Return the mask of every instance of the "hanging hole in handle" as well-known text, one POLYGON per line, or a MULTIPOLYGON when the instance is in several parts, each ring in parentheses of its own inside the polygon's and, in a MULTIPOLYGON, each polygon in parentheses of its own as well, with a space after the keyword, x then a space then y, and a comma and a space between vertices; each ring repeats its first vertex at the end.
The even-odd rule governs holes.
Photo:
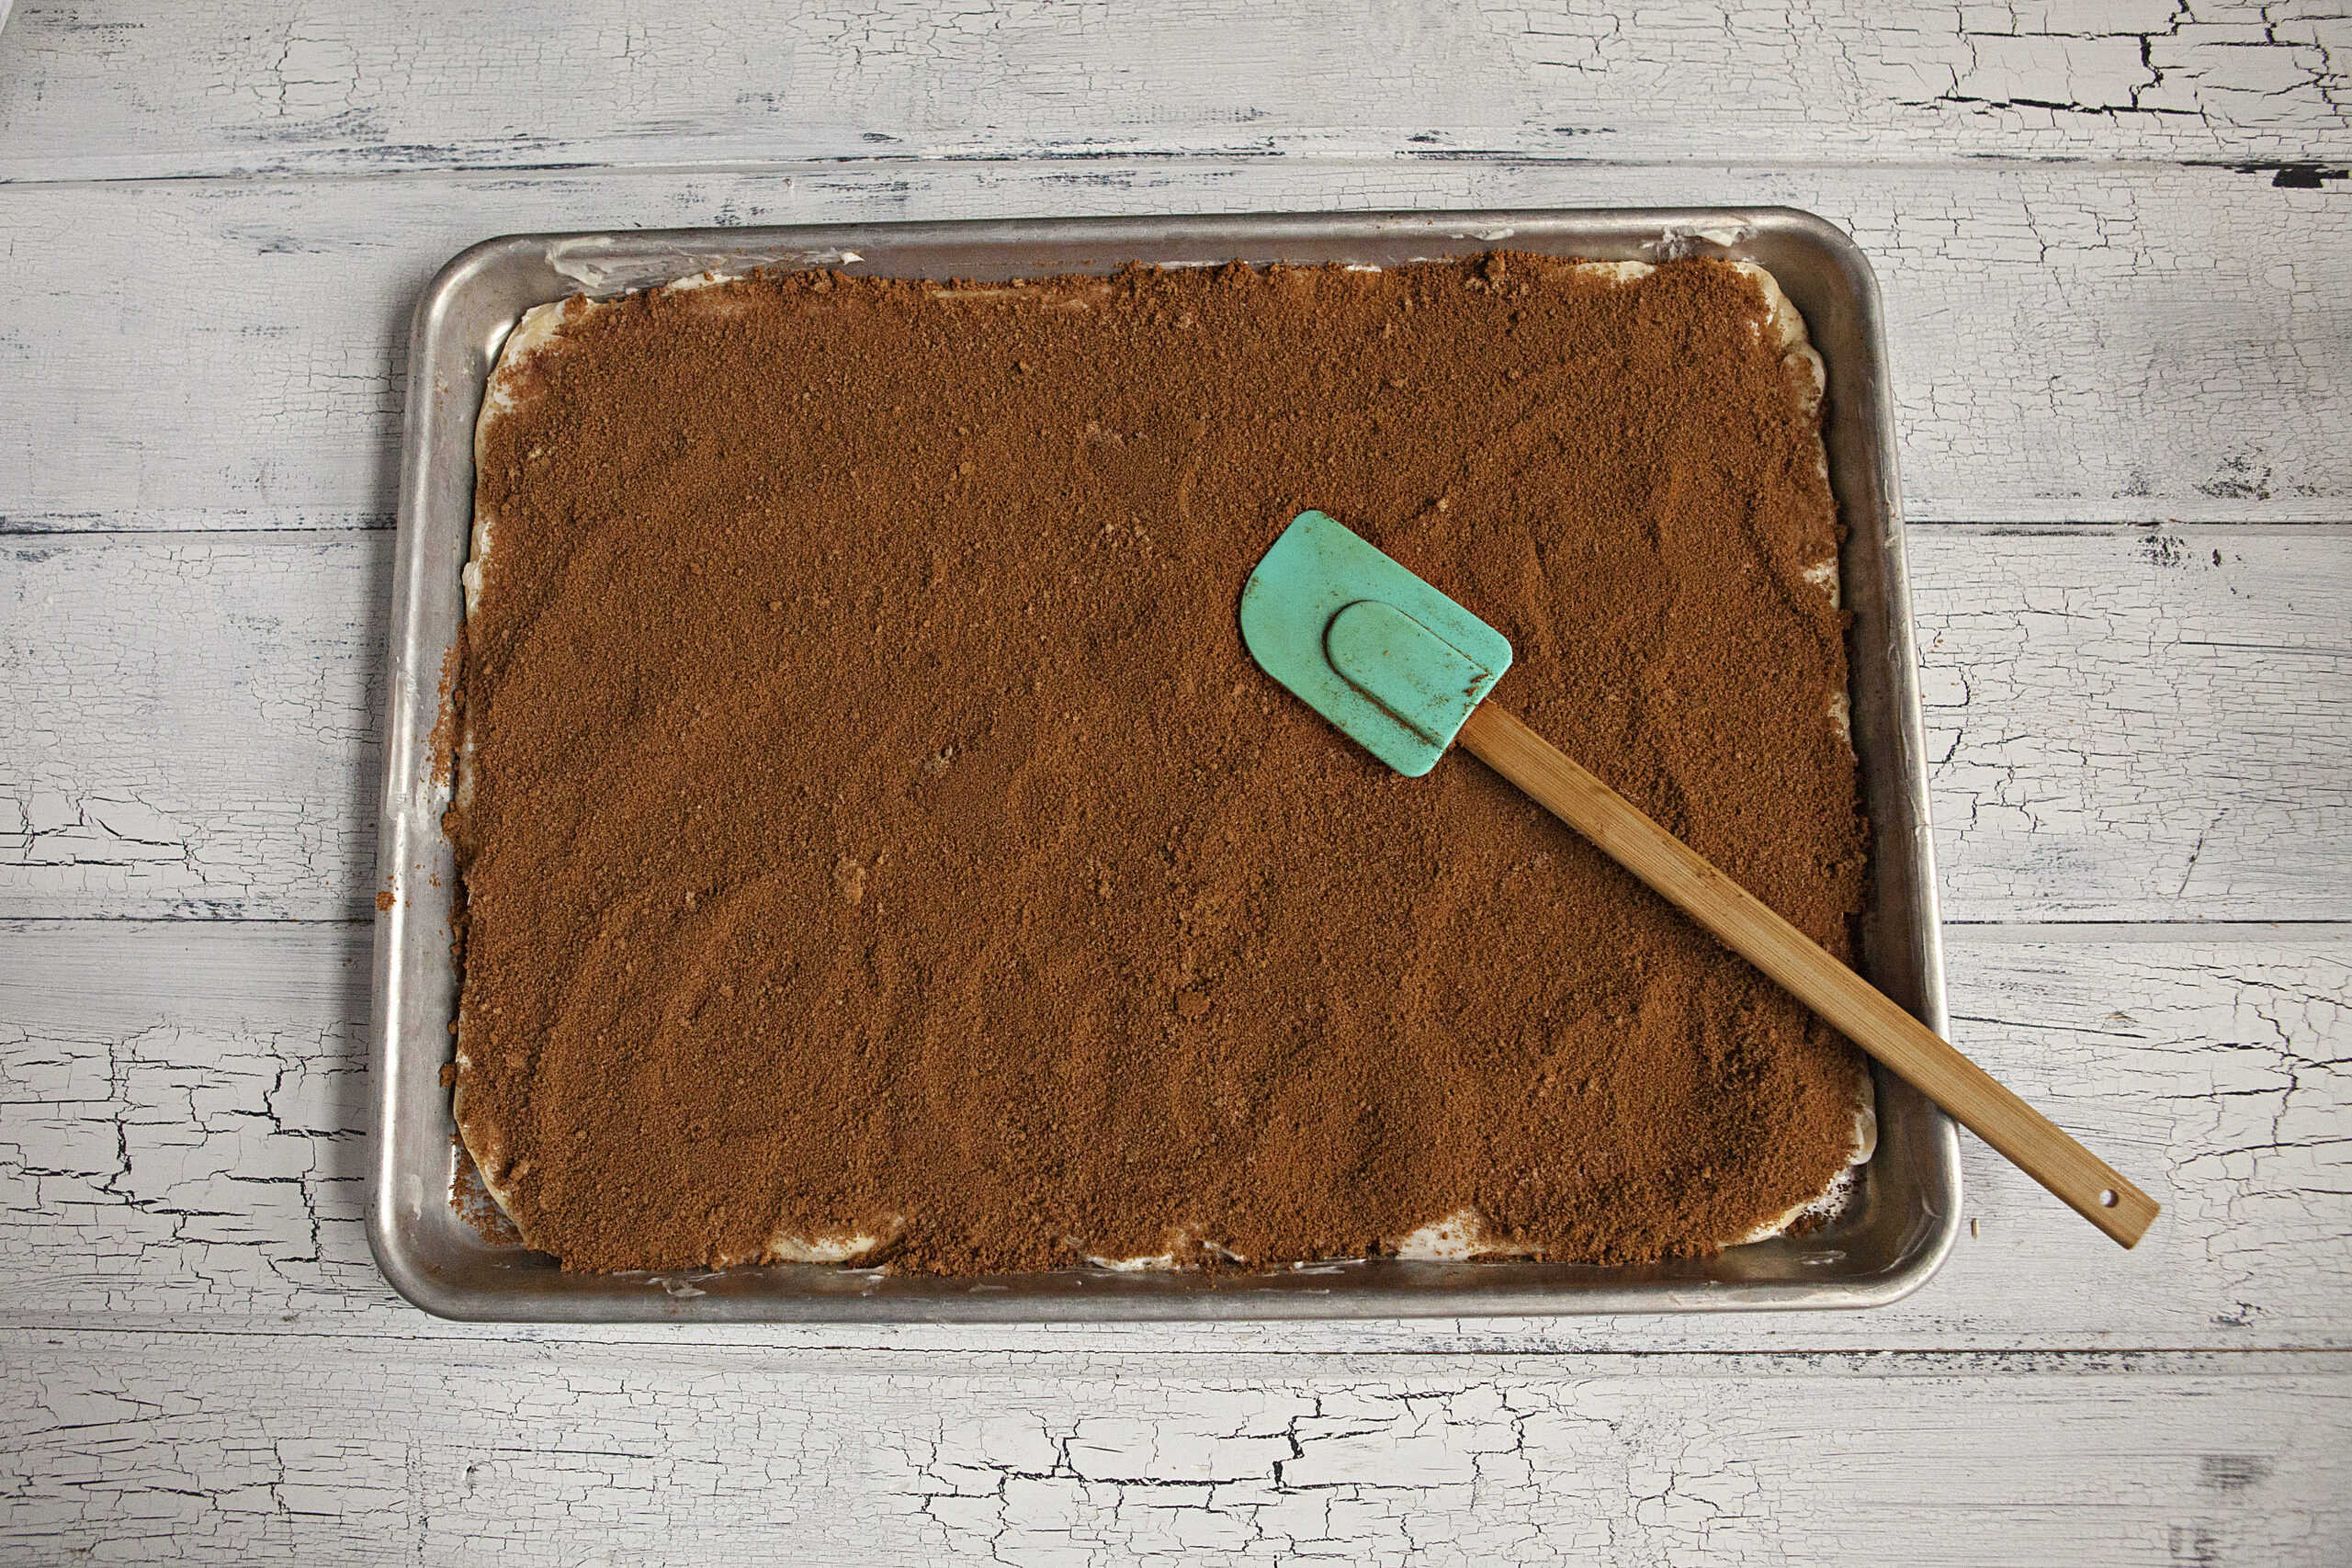
POLYGON ((2114 1208, 2119 1201, 2119 1195, 2112 1190, 2102 1190, 2098 1195, 2098 1201, 2102 1207, 2114 1208))

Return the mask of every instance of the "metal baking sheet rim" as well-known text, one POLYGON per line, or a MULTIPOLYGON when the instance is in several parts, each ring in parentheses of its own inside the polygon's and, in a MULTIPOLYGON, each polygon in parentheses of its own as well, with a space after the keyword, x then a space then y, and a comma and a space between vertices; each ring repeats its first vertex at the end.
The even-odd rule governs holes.
POLYGON ((445 660, 462 625, 459 581, 471 523, 473 423, 500 343, 526 307, 573 293, 612 294, 708 269, 825 265, 884 275, 995 278, 1151 265, 1285 261, 1388 265, 1508 246, 1592 259, 1656 260, 1693 254, 1751 259, 1771 270, 1804 314, 1829 374, 1825 434, 1846 535, 1840 567, 1851 631, 1853 726, 1873 836, 1873 904, 1864 924, 1863 968, 1939 1032, 1948 1027, 1881 305, 1868 261, 1847 235, 1816 216, 1786 208, 1426 212, 1001 220, 534 234, 491 239, 457 255, 424 290, 414 314, 401 475, 379 877, 397 896, 377 917, 373 964, 369 1243, 388 1281, 415 1305, 444 1318, 528 1322, 1115 1321, 1391 1318, 1868 1307, 1895 1301, 1926 1282, 1954 1243, 1961 1212, 1957 1137, 1948 1119, 1905 1084, 1878 1073, 1880 1141, 1852 1212, 1820 1233, 1732 1248, 1715 1258, 1630 1269, 1512 1261, 1338 1262, 1270 1275, 1153 1274, 1088 1269, 955 1280, 803 1264, 665 1275, 566 1273, 543 1255, 487 1242, 449 1206, 456 1152, 441 1067, 449 1057, 458 982, 447 936, 457 872, 439 822, 448 796, 431 766, 445 660))

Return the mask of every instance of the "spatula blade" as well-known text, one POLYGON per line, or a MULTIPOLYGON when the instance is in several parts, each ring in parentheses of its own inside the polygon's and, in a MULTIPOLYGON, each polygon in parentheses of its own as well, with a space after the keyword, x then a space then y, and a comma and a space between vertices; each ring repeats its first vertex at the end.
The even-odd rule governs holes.
POLYGON ((1510 663, 1512 649, 1501 634, 1328 515, 1309 510, 1299 514, 1259 562, 1243 591, 1239 615, 1245 644, 1265 671, 1387 765, 1410 777, 1427 774, 1510 663))

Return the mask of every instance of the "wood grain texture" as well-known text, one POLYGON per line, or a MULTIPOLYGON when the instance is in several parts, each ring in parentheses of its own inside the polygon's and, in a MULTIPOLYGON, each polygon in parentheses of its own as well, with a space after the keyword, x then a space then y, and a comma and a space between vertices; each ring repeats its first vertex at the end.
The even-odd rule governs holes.
POLYGON ((292 1, 192 0, 176 6, 28 5, 0 47, 0 179, 33 179, 905 157, 1078 159, 1136 153, 1439 159, 1485 153, 1582 160, 2012 158, 2305 160, 2352 156, 2344 74, 2352 39, 2340 6, 2240 0, 2133 0, 2056 7, 1815 0, 1772 8, 1690 0, 1599 10, 1486 0, 1389 7, 1316 0, 1272 7, 1231 0, 1171 0, 1147 7, 982 0, 961 6, 715 3, 666 12, 609 0, 481 7, 444 0, 334 11, 292 1))
POLYGON ((376 794, 380 788, 381 673, 388 643, 390 535, 151 538, 128 550, 73 538, 0 550, 0 669, 11 699, 0 711, 0 883, 27 896, 8 913, 280 917, 358 914, 372 898, 376 794))
MULTIPOLYGON (((1910 542, 1945 913, 1951 919, 2352 919, 2352 672, 2343 628, 2352 622, 2352 528, 2239 528, 2171 530, 1913 528, 1910 542)), ((391 537, 384 533, 21 538, 0 546, 0 675, 13 699, 0 707, 0 915, 337 919, 367 914, 377 887, 373 846, 391 537)))
MULTIPOLYGON (((1945 1270, 1912 1299, 1869 1314, 1223 1326, 616 1329, 589 1337, 817 1347, 1239 1349, 2044 1349, 2352 1347, 2339 1303, 2352 1281, 2352 1087, 2342 1043, 2352 1028, 2352 928, 2247 929, 2152 942, 2145 928, 2086 934, 2000 927, 1956 932, 1951 961, 1954 1038, 1992 1071, 2145 1180, 2168 1212, 2138 1251, 2120 1253, 1984 1147, 1963 1138, 1968 1226, 1945 1270)), ((0 1321, 22 1326, 129 1326, 478 1336, 481 1328, 429 1323, 390 1294, 362 1238, 367 926, 39 921, 0 931, 0 1321)))
POLYGON ((0 399, 0 531, 379 526, 390 520, 410 310, 433 271, 465 244, 524 230, 1193 210, 1785 203, 1816 210, 1855 233, 1885 290, 1906 514, 1926 521, 2337 521, 2352 515, 2352 205, 2332 190, 2278 189, 2267 172, 2028 165, 1838 169, 1254 161, 1224 163, 933 164, 757 173, 709 170, 0 187, 0 246, 15 293, 0 332, 0 378, 40 395, 0 399))
POLYGON ((1909 545, 1944 914, 1948 919, 2339 919, 2352 910, 2352 582, 2330 537, 2335 531, 2177 529, 2137 533, 1910 530, 1909 545), (2310 897, 2307 873, 2346 891, 2310 897), (2134 889, 2128 900, 2108 892, 2121 881, 2134 889))
POLYGON ((686 1346, 255 1339, 235 1336, 0 1335, 0 1399, 20 1416, 0 1442, 0 1532, 39 1561, 459 1562, 492 1554, 510 1568, 594 1561, 1042 1563, 1341 1561, 1383 1566, 1571 1562, 1617 1565, 1832 1562, 2146 1564, 2239 1563, 2330 1568, 2352 1550, 2352 1384, 2301 1358, 2233 1364, 2129 1357, 2015 1365, 1967 1358, 1231 1359, 1203 1369, 1138 1357, 810 1357, 686 1346))

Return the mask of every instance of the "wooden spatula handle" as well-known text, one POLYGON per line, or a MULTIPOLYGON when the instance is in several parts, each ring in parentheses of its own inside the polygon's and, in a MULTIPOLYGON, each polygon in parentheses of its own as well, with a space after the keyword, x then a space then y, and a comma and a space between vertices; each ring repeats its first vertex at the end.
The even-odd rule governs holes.
POLYGON ((1477 757, 1679 908, 2123 1247, 2134 1246, 2160 1210, 2154 1201, 1704 859, 1491 700, 1475 709, 1456 738, 1477 757))

